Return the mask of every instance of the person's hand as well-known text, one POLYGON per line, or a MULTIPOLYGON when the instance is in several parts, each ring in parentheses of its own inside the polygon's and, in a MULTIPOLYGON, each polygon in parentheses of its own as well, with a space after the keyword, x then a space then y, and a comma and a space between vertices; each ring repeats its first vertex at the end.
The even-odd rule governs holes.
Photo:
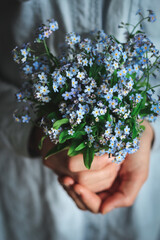
MULTIPOLYGON (((146 128, 141 138, 140 143, 140 149, 135 153, 127 156, 122 164, 117 177, 114 182, 114 183, 109 190, 99 193, 99 190, 97 194, 91 191, 85 187, 79 184, 74 184, 70 189, 69 195, 75 194, 73 198, 77 205, 77 207, 80 201, 85 207, 84 210, 90 210, 91 212, 98 213, 99 211, 104 214, 110 211, 115 208, 120 207, 127 207, 133 204, 140 189, 142 187, 148 176, 151 145, 153 138, 153 131, 148 122, 145 121, 143 124, 146 128), (75 196, 79 196, 78 197, 79 202, 76 202, 75 196)), ((61 179, 61 184, 67 183, 68 178, 61 179)))
MULTIPOLYGON (((86 187, 91 191, 96 192, 105 190, 109 188, 112 184, 114 180, 117 175, 117 173, 119 166, 111 161, 114 159, 112 158, 109 159, 107 154, 100 157, 95 156, 90 170, 87 169, 84 165, 83 158, 82 154, 72 157, 67 157, 67 151, 63 151, 52 156, 45 160, 46 153, 53 147, 53 143, 47 137, 44 141, 42 149, 39 154, 42 155, 44 165, 48 167, 54 171, 59 177, 59 178, 63 178, 65 176, 69 176, 73 178, 67 178, 67 184, 63 185, 72 185, 76 182, 86 187)), ((32 142, 39 142, 43 134, 42 130, 38 128, 34 129, 34 134, 32 134, 32 142)))
POLYGON ((46 153, 53 147, 53 143, 47 138, 44 142, 43 147, 41 153, 43 160, 44 165, 48 167, 52 170, 58 175, 59 179, 65 178, 63 186, 66 191, 69 195, 75 202, 80 209, 85 210, 86 208, 85 204, 81 201, 75 192, 70 189, 71 185, 78 183, 85 187, 92 192, 102 191, 110 188, 117 175, 117 172, 119 168, 117 164, 112 162, 113 158, 108 158, 108 154, 98 157, 95 156, 90 170, 87 169, 84 165, 83 158, 82 154, 72 157, 67 157, 67 151, 63 151, 52 156, 45 160, 46 153), (68 181, 65 183, 66 179, 68 181))

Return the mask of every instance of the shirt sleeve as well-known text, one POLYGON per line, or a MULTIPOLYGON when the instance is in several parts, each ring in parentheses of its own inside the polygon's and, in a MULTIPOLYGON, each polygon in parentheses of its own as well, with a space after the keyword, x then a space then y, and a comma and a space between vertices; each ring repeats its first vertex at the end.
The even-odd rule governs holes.
POLYGON ((32 123, 23 124, 15 122, 13 118, 13 114, 15 110, 18 106, 16 105, 18 104, 15 95, 16 91, 17 93, 19 89, 11 84, 3 82, 5 81, 0 80, 0 113, 1 111, 0 118, 0 137, 3 142, 9 149, 13 149, 18 155, 27 156, 29 156, 28 144, 30 135, 33 127, 32 123))

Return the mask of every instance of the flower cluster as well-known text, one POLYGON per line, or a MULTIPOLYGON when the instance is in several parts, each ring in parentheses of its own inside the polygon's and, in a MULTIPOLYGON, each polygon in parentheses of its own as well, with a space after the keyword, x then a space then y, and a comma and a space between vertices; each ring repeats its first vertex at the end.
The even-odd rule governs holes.
MULTIPOLYGON (((143 17, 141 11, 138 12, 142 17, 138 24, 133 28, 132 32, 128 32, 128 37, 127 42, 121 43, 113 36, 107 35, 102 31, 91 32, 91 38, 83 38, 74 32, 66 34, 66 47, 61 56, 57 58, 52 55, 46 43, 46 40, 52 32, 58 29, 58 25, 56 21, 49 21, 49 26, 43 26, 39 29, 40 33, 33 44, 37 50, 37 44, 44 45, 42 52, 32 49, 31 44, 27 44, 20 49, 16 48, 13 50, 14 54, 14 58, 17 63, 21 63, 23 72, 27 75, 29 80, 22 91, 16 94, 18 101, 29 103, 30 107, 34 110, 37 116, 40 120, 39 125, 43 127, 45 133, 56 145, 47 155, 47 157, 67 147, 69 148, 68 155, 73 156, 83 152, 84 162, 86 167, 90 168, 94 155, 111 154, 115 157, 115 161, 119 162, 123 161, 127 154, 131 154, 137 151, 139 147, 139 140, 144 128, 142 124, 144 117, 151 121, 155 120, 160 113, 160 103, 159 99, 153 97, 154 89, 150 84, 149 79, 150 75, 159 70, 160 64, 160 56, 158 51, 143 31, 136 31, 136 26, 146 19, 154 23, 156 17, 151 10, 148 17, 143 17)), ((16 114, 15 118, 17 122, 29 122, 30 118, 28 107, 25 115, 16 114)))

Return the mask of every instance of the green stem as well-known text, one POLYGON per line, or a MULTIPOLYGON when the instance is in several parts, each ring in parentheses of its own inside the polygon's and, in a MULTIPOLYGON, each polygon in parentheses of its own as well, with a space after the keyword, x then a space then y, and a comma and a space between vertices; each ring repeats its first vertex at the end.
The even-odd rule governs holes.
MULTIPOLYGON (((149 84, 149 74, 150 76, 149 71, 149 66, 147 61, 147 81, 146 92, 148 90, 149 84)), ((146 57, 148 60, 148 52, 146 52, 146 57)))
POLYGON ((134 27, 131 33, 130 32, 131 36, 134 32, 134 31, 138 26, 139 25, 146 19, 148 19, 148 17, 144 17, 146 18, 142 18, 134 27))
POLYGON ((45 39, 43 40, 45 49, 48 56, 49 62, 50 60, 50 66, 51 64, 51 59, 53 61, 56 66, 58 66, 58 61, 56 57, 51 54, 47 45, 45 39))
POLYGON ((50 53, 47 45, 45 39, 43 40, 45 49, 47 54, 50 60, 50 53))
POLYGON ((148 90, 155 88, 160 86, 160 84, 156 85, 152 87, 151 86, 148 90))

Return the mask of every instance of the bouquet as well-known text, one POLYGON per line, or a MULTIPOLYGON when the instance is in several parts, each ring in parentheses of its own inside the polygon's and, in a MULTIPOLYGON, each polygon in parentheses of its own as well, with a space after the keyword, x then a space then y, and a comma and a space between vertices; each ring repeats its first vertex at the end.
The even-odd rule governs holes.
POLYGON ((114 161, 118 163, 124 160, 127 154, 131 154, 137 151, 139 147, 139 140, 142 133, 144 131, 143 120, 154 121, 160 113, 160 97, 153 97, 155 86, 150 86, 150 75, 156 76, 156 71, 160 69, 160 56, 159 52, 141 28, 144 20, 151 22, 155 21, 156 17, 153 11, 149 10, 148 16, 144 17, 140 10, 136 13, 141 16, 141 20, 134 26, 130 24, 121 23, 120 28, 125 28, 127 39, 125 43, 120 43, 114 36, 105 34, 103 30, 91 32, 89 38, 83 38, 79 35, 73 32, 65 34, 65 43, 61 51, 61 55, 57 57, 52 54, 47 44, 47 40, 58 28, 58 23, 54 20, 49 20, 47 25, 43 25, 39 28, 34 42, 25 44, 22 48, 16 47, 13 51, 15 61, 19 64, 26 80, 23 85, 21 91, 16 94, 18 102, 23 102, 25 106, 15 111, 14 117, 17 122, 27 123, 32 120, 32 114, 36 115, 37 123, 44 131, 44 136, 41 140, 40 147, 42 146, 43 140, 48 136, 55 146, 47 153, 46 158, 64 149, 68 149, 68 155, 73 156, 82 153, 85 166, 89 169, 95 155, 112 154, 114 161), (127 30, 132 27, 131 31, 127 30))

